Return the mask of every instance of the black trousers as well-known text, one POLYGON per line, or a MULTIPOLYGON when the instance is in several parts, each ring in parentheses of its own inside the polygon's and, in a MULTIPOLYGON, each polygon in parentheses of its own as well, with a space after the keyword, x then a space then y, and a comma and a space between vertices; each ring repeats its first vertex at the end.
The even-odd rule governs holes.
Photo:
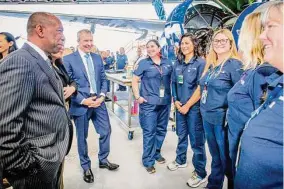
POLYGON ((20 179, 16 180, 7 178, 9 182, 13 188, 14 189, 60 189, 61 181, 60 179, 62 175, 61 174, 63 170, 62 169, 62 164, 61 164, 57 172, 56 177, 51 183, 47 183, 39 179, 38 179, 37 175, 30 176, 20 179))

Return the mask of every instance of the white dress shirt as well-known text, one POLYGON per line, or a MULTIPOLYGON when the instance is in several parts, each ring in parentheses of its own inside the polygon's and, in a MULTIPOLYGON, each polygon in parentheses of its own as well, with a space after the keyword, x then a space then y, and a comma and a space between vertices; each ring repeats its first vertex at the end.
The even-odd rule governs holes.
MULTIPOLYGON (((90 76, 87 64, 87 61, 85 55, 88 53, 85 53, 78 48, 78 51, 82 60, 87 73, 88 80, 90 83, 90 76)), ((94 91, 91 85, 90 86, 90 93, 94 93, 94 91)), ((100 96, 105 96, 105 95, 104 93, 100 93, 100 96)), ((92 62, 93 63, 93 61, 91 56, 90 54, 90 58, 92 62)), ((81 103, 82 105, 85 99, 83 99, 81 103)), ((94 67, 94 63, 93 65, 92 63, 93 67, 94 67)), ((95 72, 95 69, 94 70, 95 72)), ((96 82, 96 79, 95 80, 96 82)))
MULTIPOLYGON (((34 44, 32 42, 28 41, 26 43, 32 47, 35 51, 39 53, 42 58, 46 61, 49 60, 47 56, 44 51, 34 44)), ((49 67, 51 66, 50 64, 49 67)))
MULTIPOLYGON (((88 69, 87 61, 85 55, 88 53, 85 53, 79 49, 78 50, 78 51, 80 55, 82 60, 87 73, 88 80, 90 83, 90 73, 88 69)), ((94 93, 94 90, 92 86, 90 84, 90 93, 94 93)), ((89 57, 92 63, 93 67, 94 67, 93 61, 91 55, 89 56, 91 57, 89 57)), ((95 68, 94 71, 95 73, 95 68)), ((96 82, 96 77, 95 80, 96 82)))

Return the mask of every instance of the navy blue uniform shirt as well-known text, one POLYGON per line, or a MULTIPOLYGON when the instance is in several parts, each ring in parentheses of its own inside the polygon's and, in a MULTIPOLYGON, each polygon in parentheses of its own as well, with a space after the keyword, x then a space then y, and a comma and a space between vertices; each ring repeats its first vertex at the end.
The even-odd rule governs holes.
POLYGON ((117 69, 124 69, 125 65, 127 64, 128 60, 127 56, 125 54, 121 55, 122 54, 117 54, 117 69))
POLYGON ((268 85, 269 83, 268 92, 268 97, 273 90, 277 87, 281 87, 281 89, 274 98, 269 104, 266 108, 261 109, 260 113, 251 120, 249 122, 248 126, 244 131, 243 138, 250 139, 260 144, 271 145, 270 147, 283 145, 283 99, 284 101, 283 92, 283 75, 279 76, 279 73, 275 73, 270 76, 266 78, 268 85))
POLYGON ((250 117, 252 112, 262 104, 263 100, 263 96, 267 89, 268 85, 265 78, 269 76, 278 70, 270 65, 270 64, 266 63, 259 66, 253 70, 247 70, 242 76, 240 80, 234 86, 229 92, 227 96, 229 106, 227 118, 233 120, 233 122, 238 123, 239 127, 243 127, 244 125, 250 117))
POLYGON ((107 70, 109 70, 111 65, 113 65, 115 60, 114 61, 114 57, 110 56, 109 56, 104 59, 104 60, 106 64, 105 66, 104 64, 104 69, 107 70))
MULTIPOLYGON (((179 101, 183 104, 186 104, 188 100, 189 100, 196 89, 198 85, 198 82, 203 72, 205 65, 205 60, 199 57, 194 57, 186 64, 184 61, 181 63, 177 60, 174 65, 173 69, 172 78, 172 93, 174 100, 175 101, 179 101), (183 82, 182 84, 178 82, 178 78, 179 74, 183 76, 183 82)), ((199 106, 199 103, 195 103, 198 104, 199 106)))
POLYGON ((146 99, 148 104, 161 105, 167 105, 171 103, 171 78, 172 70, 173 70, 171 61, 167 59, 162 58, 161 61, 160 66, 154 64, 154 62, 149 58, 145 58, 147 59, 142 59, 138 64, 138 68, 134 71, 134 75, 135 75, 141 78, 140 96, 146 99), (165 93, 163 98, 160 98, 159 93, 160 95, 160 89, 161 83, 165 88, 165 93), (161 74, 159 70, 162 70, 162 76, 161 78, 161 74))
MULTIPOLYGON (((216 125, 220 125, 224 124, 225 117, 228 106, 227 98, 227 94, 232 87, 233 87, 235 83, 239 81, 243 72, 241 68, 242 68, 242 63, 238 60, 230 58, 223 64, 222 70, 220 65, 215 68, 216 71, 208 82, 207 89, 208 93, 206 103, 200 102, 200 108, 203 119, 212 124, 216 125)), ((206 74, 201 78, 199 83, 201 90, 201 95, 204 88, 206 79, 208 78, 208 74, 213 70, 213 68, 209 68, 206 74)))
POLYGON ((274 98, 268 101, 267 106, 260 106, 264 108, 258 109, 259 113, 249 121, 243 133, 241 141, 241 146, 240 161, 237 170, 237 174, 235 184, 235 188, 247 188, 251 189, 258 188, 283 188, 283 115, 283 75, 280 76, 275 73, 268 77, 267 81, 269 85, 268 90, 268 100, 270 95, 271 94, 275 94, 274 98))

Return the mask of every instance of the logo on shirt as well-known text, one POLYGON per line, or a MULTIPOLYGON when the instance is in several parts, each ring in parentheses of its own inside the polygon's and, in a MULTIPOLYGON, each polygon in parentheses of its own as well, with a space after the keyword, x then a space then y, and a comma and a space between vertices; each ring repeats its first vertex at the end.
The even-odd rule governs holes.
POLYGON ((191 70, 197 70, 197 68, 190 68, 189 67, 188 72, 191 72, 191 70))

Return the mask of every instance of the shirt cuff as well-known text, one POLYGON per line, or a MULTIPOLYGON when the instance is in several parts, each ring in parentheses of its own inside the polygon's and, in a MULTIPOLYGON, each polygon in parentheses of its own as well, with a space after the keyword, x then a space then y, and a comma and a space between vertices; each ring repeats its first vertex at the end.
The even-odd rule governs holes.
POLYGON ((82 105, 85 100, 86 99, 83 99, 80 104, 82 105))

